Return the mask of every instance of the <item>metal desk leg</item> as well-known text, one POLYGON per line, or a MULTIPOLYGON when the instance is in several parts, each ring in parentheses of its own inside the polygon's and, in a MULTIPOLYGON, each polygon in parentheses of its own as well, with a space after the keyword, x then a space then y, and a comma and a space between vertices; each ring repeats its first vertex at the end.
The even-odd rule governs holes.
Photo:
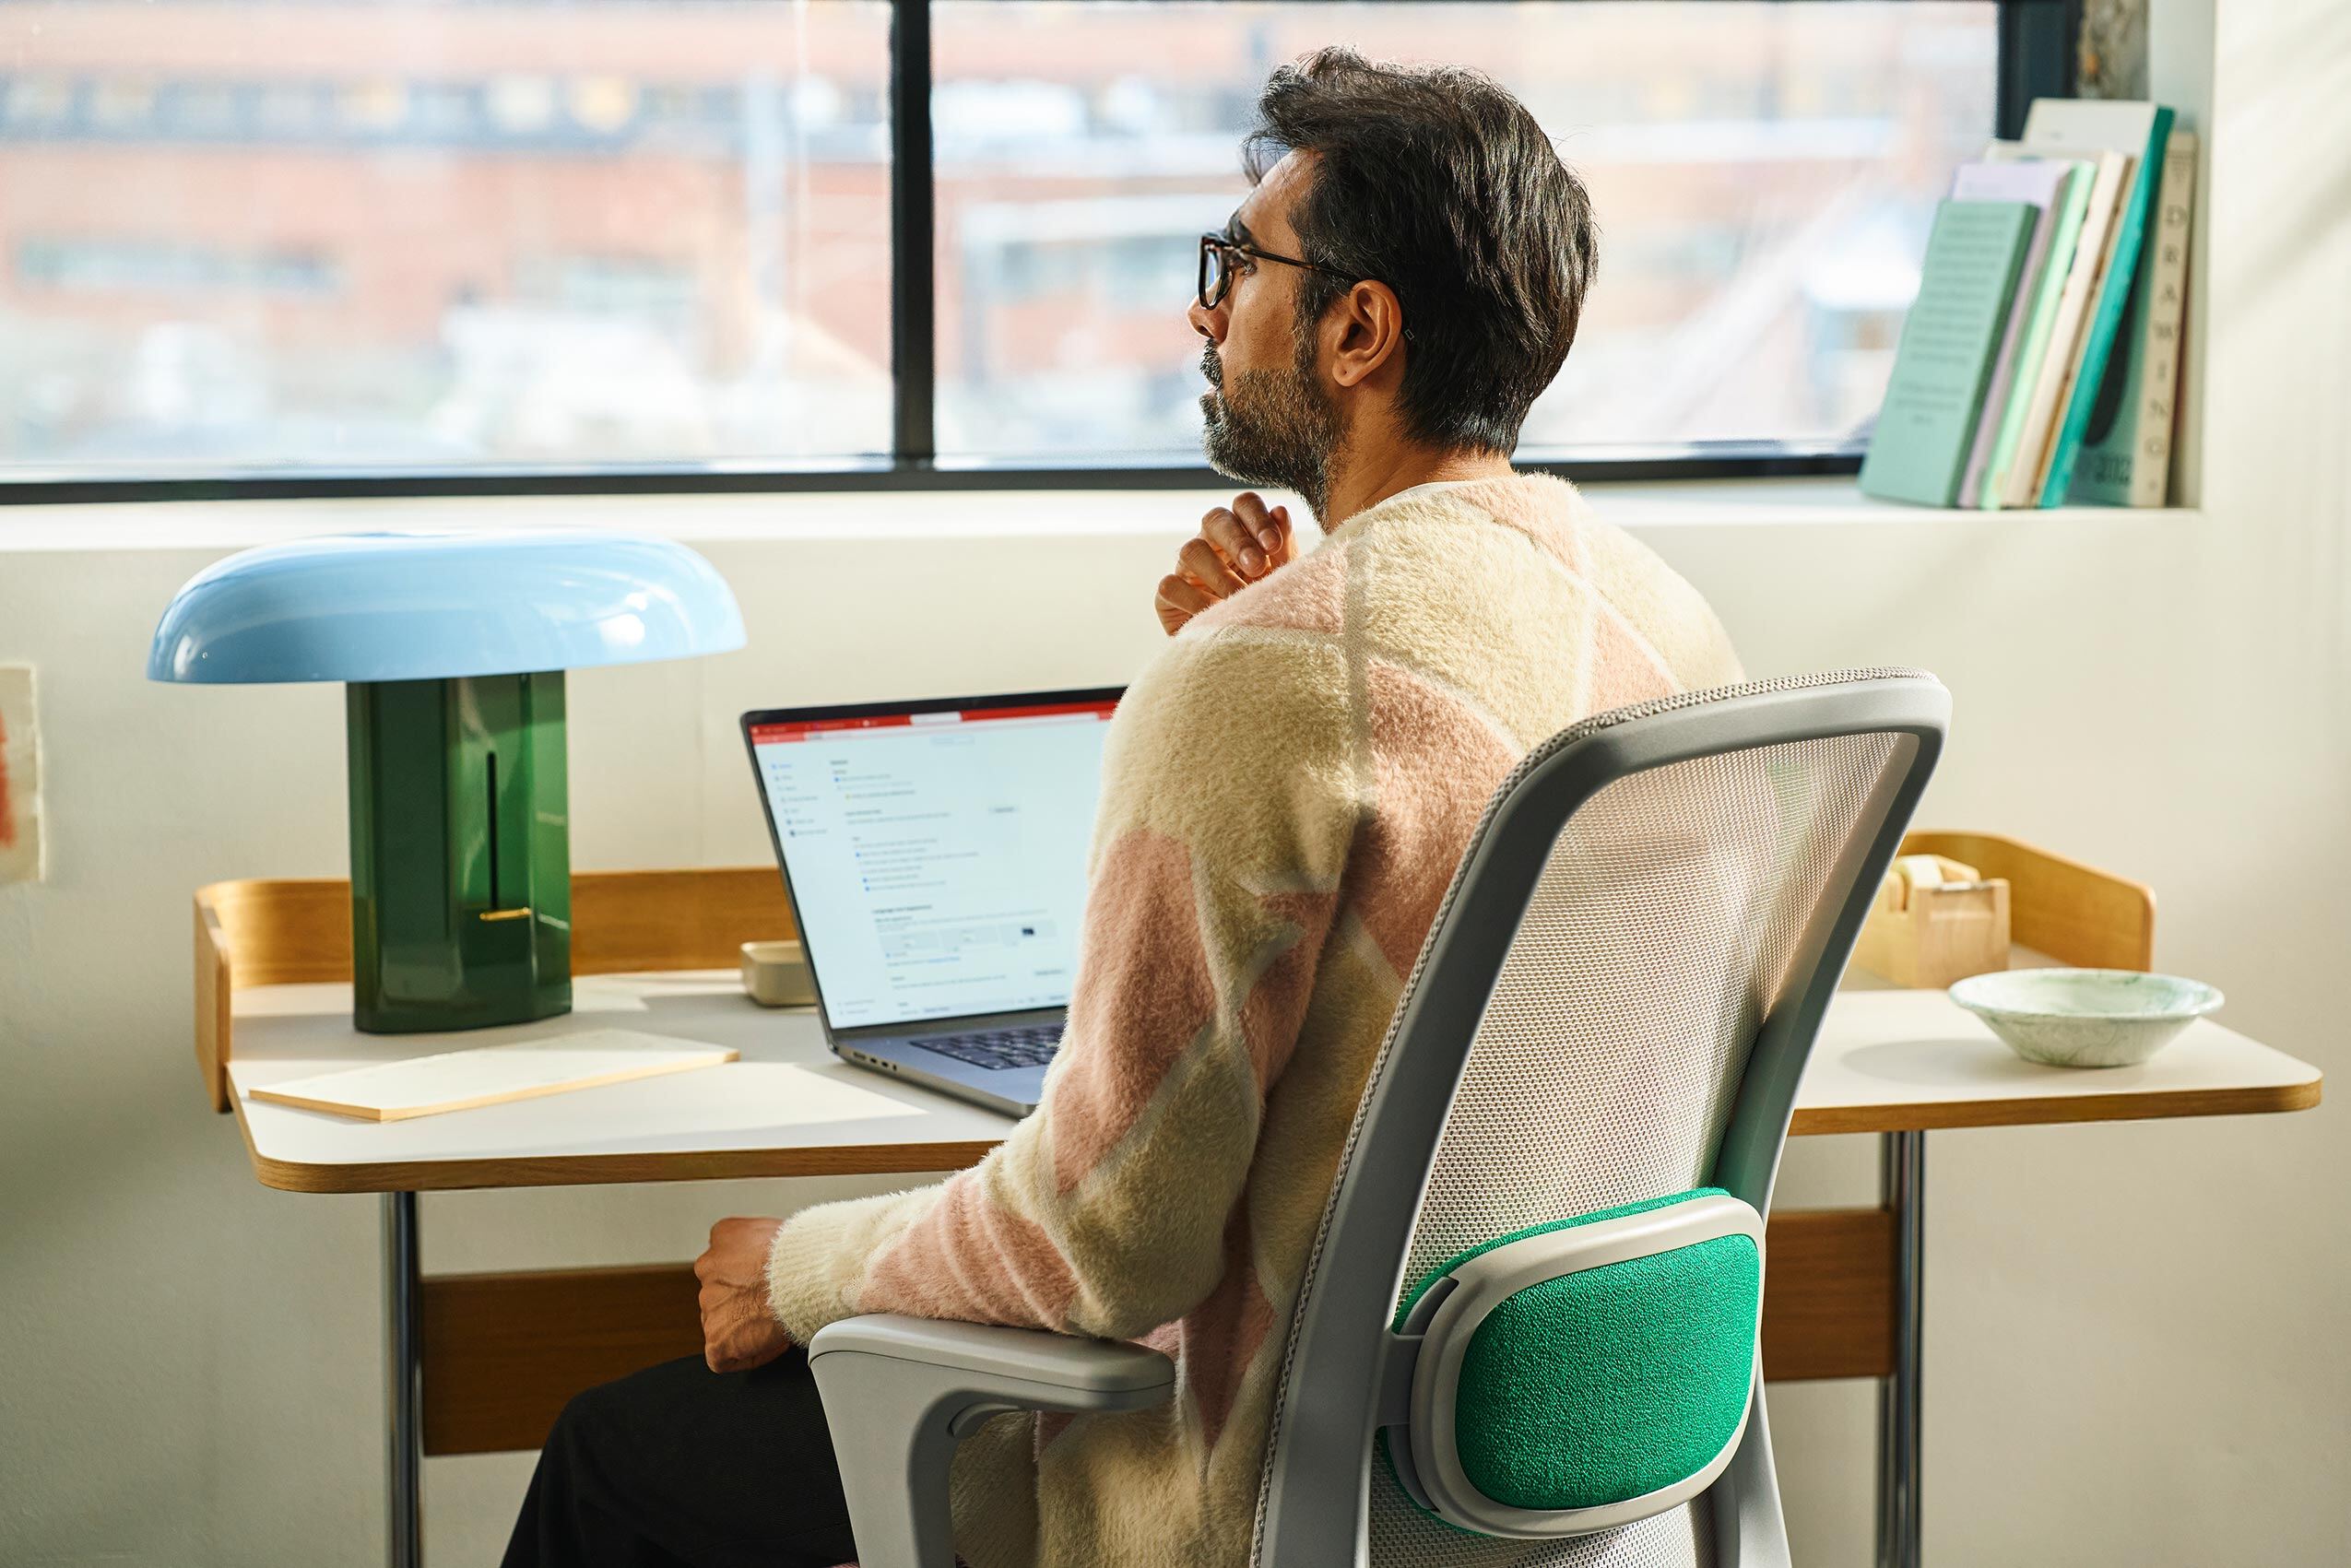
POLYGON ((421 1339, 418 1212, 418 1196, 412 1192, 384 1193, 383 1207, 387 1443, 387 1562, 390 1568, 422 1568, 421 1510, 421 1339))
POLYGON ((1894 1213, 1896 1233, 1895 1371, 1880 1388, 1876 1559, 1879 1568, 1920 1568, 1921 1558, 1921 1390, 1922 1386, 1924 1131, 1902 1131, 1882 1136, 1882 1189, 1884 1205, 1894 1213))

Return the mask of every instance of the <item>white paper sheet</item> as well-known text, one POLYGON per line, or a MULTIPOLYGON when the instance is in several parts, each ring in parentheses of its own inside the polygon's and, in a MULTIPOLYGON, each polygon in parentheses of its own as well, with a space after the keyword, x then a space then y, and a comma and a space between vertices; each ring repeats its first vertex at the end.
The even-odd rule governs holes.
POLYGON ((551 1038, 456 1051, 298 1079, 251 1091, 252 1097, 373 1121, 392 1121, 487 1105, 734 1062, 739 1053, 728 1048, 625 1030, 607 1029, 567 1033, 551 1038))

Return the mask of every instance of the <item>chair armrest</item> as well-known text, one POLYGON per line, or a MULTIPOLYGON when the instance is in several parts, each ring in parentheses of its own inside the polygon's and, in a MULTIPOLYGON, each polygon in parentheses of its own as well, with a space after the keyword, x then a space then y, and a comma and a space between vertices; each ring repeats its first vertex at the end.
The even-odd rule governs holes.
POLYGON ((1155 1398, 1127 1404, 1116 1396, 1166 1389, 1175 1374, 1167 1356, 1141 1346, 1050 1332, 890 1315, 873 1315, 838 1321, 817 1333, 809 1349, 811 1361, 847 1352, 921 1363, 970 1379, 1006 1378, 1026 1385, 1046 1384, 1078 1397, 1076 1403, 1027 1407, 1033 1409, 1120 1409, 1158 1402, 1155 1398))
POLYGON ((1142 1347, 1052 1333, 877 1314, 841 1321, 820 1330, 809 1347, 809 1365, 823 1401, 862 1568, 951 1568, 953 1559, 948 1504, 948 1471, 954 1445, 993 1416, 1018 1410, 1109 1411, 1145 1409, 1166 1400, 1174 1387, 1174 1367, 1165 1356, 1142 1347))

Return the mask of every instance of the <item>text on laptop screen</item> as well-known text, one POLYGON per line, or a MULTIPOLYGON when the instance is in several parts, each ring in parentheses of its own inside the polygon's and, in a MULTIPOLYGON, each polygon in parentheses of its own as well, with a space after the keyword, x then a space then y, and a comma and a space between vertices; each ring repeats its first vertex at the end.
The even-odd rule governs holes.
POLYGON ((843 1029, 1066 1006, 1069 1000, 1085 889, 1085 857, 1098 795, 1103 745, 1114 704, 1089 702, 750 725, 750 739, 803 928, 802 937, 832 1027, 843 1029))

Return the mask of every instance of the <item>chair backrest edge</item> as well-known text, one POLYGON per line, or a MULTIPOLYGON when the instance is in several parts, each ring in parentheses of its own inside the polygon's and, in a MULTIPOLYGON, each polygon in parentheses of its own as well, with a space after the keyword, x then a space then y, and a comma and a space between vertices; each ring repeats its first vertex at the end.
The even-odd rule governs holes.
POLYGON ((1378 1415, 1376 1380, 1338 1371, 1375 1367, 1404 1265, 1405 1244, 1473 1034, 1456 1030, 1457 1049, 1435 1052, 1420 1044, 1422 1023, 1482 1013, 1552 843, 1572 813, 1611 784, 1648 769, 1728 750, 1849 735, 1898 732, 1911 738, 1910 754, 1889 768, 1881 813, 1861 851, 1845 856, 1853 882, 1813 922, 1802 947, 1814 971, 1763 1024, 1778 1061, 1794 1043, 1793 1077, 1741 1091, 1730 1128, 1742 1133, 1736 1159, 1718 1159, 1718 1170, 1735 1165, 1747 1190, 1730 1189, 1764 1209, 1803 1061, 1875 888, 1939 754, 1950 696, 1932 677, 1914 670, 1856 671, 1672 699, 1588 721, 1537 749, 1504 784, 1477 830, 1405 990, 1349 1140, 1291 1326, 1258 1504, 1256 1561, 1294 1568, 1353 1564, 1369 1475, 1364 1456, 1378 1415), (1353 1153, 1376 1134, 1384 1158, 1359 1161, 1353 1153), (1293 1403, 1282 1391, 1311 1380, 1317 1396, 1293 1403), (1411 1036, 1416 1044, 1400 1077, 1397 1043, 1411 1036))

